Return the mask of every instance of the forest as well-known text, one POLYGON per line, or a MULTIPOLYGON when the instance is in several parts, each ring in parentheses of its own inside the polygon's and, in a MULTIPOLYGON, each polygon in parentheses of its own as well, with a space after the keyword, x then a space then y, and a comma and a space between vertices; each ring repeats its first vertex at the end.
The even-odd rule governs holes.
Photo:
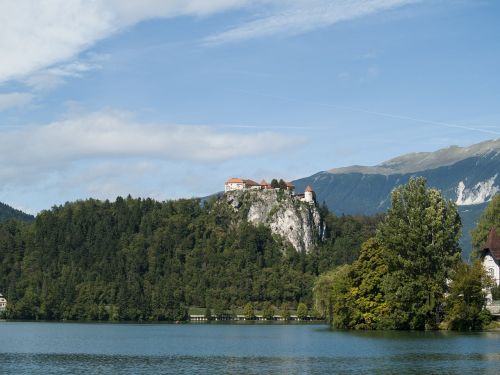
POLYGON ((197 199, 160 202, 148 199, 118 198, 113 202, 90 199, 57 206, 41 212, 31 224, 11 219, 0 223, 0 291, 8 300, 7 317, 13 319, 58 320, 153 321, 186 319, 188 308, 195 306, 223 311, 250 305, 255 308, 270 307, 295 308, 300 303, 312 307, 312 288, 318 275, 343 264, 350 264, 358 257, 362 242, 374 235, 381 216, 367 217, 335 216, 324 206, 319 208, 326 230, 324 239, 309 253, 298 253, 264 226, 256 226, 237 220, 230 206, 218 204, 216 198, 203 202, 197 199))

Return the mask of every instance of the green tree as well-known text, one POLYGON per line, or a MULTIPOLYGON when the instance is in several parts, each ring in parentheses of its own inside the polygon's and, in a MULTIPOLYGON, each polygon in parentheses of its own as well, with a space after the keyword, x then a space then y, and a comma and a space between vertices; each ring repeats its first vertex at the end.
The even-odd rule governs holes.
POLYGON ((279 183, 277 179, 273 178, 271 181, 271 187, 274 188, 279 188, 279 183))
POLYGON ((247 303, 244 307, 243 312, 243 314, 247 320, 252 320, 255 318, 255 314, 253 305, 251 303, 247 303))
POLYGON ((388 272, 388 267, 384 257, 385 249, 380 246, 376 239, 370 239, 363 244, 359 258, 353 264, 350 270, 349 274, 351 285, 349 292, 349 298, 351 299, 357 313, 352 322, 353 328, 358 329, 369 329, 386 328, 389 310, 389 306, 385 299, 381 285, 388 272))
POLYGON ((464 331, 479 330, 491 322, 491 315, 486 308, 486 290, 492 286, 492 281, 483 268, 481 262, 477 261, 470 265, 465 263, 461 263, 457 265, 450 287, 449 295, 446 299, 446 317, 448 321, 450 329, 464 331))
POLYGON ((472 243, 473 249, 476 254, 481 250, 486 241, 491 228, 495 228, 497 234, 500 234, 500 194, 497 193, 493 198, 484 211, 476 227, 471 231, 472 243))
POLYGON ((287 303, 283 303, 280 307, 280 313, 281 317, 285 320, 289 320, 291 315, 290 310, 290 305, 287 303))
POLYGON ((333 288, 335 276, 335 271, 330 271, 320 275, 316 281, 313 290, 314 308, 319 314, 321 318, 325 318, 328 322, 332 322, 333 312, 333 288))
POLYGON ((221 319, 224 315, 225 311, 224 306, 221 302, 218 302, 217 304, 216 302, 213 312, 216 318, 221 319))
POLYGON ((297 311, 297 317, 302 320, 306 319, 308 315, 308 309, 306 304, 301 302, 301 303, 298 304, 297 311))
POLYGON ((266 301, 267 302, 264 302, 262 309, 262 315, 264 319, 268 320, 272 320, 274 316, 275 312, 274 308, 270 302, 266 301))
POLYGON ((384 249, 384 254, 388 267, 388 274, 384 279, 383 287, 386 301, 391 309, 391 320, 395 329, 422 329, 435 328, 439 322, 446 285, 446 281, 451 271, 460 259, 460 250, 458 244, 461 228, 461 222, 455 205, 450 201, 446 201, 438 190, 427 188, 425 178, 413 178, 406 184, 395 189, 392 194, 392 204, 383 222, 378 226, 377 240, 384 249))
POLYGON ((278 183, 278 187, 281 189, 286 190, 287 186, 286 182, 282 179, 280 179, 278 183))
POLYGON ((360 314, 355 311, 355 307, 352 300, 350 292, 352 285, 352 281, 350 277, 351 267, 350 265, 344 265, 336 268, 330 275, 331 289, 331 297, 332 311, 330 320, 333 328, 339 328, 343 329, 348 328, 353 328, 353 320, 360 314))
POLYGON ((212 319, 212 312, 210 308, 206 306, 204 315, 207 321, 211 321, 212 319))

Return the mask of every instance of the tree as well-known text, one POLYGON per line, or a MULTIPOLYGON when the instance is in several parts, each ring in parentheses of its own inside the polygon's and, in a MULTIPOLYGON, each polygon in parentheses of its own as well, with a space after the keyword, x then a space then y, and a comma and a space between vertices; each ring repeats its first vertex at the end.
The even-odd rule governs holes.
POLYGON ((287 186, 286 182, 282 179, 280 179, 278 183, 278 187, 281 189, 286 190, 287 186))
POLYGON ((408 184, 395 188, 392 194, 392 205, 383 221, 378 227, 376 239, 384 249, 384 255, 388 268, 388 274, 384 279, 383 286, 385 298, 391 309, 391 320, 395 329, 424 329, 436 327, 440 319, 439 313, 442 308, 443 296, 447 288, 446 283, 451 271, 460 259, 460 250, 458 244, 461 228, 460 218, 455 205, 450 201, 446 201, 438 190, 427 188, 426 181, 423 177, 411 178, 408 184))
POLYGON ((217 319, 221 319, 224 315, 225 311, 224 306, 221 302, 222 301, 218 301, 215 305, 213 311, 214 314, 217 319))
POLYGON ((212 313, 210 308, 208 306, 206 309, 205 307, 205 311, 204 315, 207 321, 211 321, 212 319, 212 313))
POLYGON ((290 318, 290 305, 287 303, 283 303, 280 308, 280 313, 281 317, 285 320, 289 320, 290 318))
POLYGON ((382 283, 388 272, 388 267, 384 257, 385 249, 378 243, 376 239, 372 238, 365 242, 362 246, 360 257, 353 263, 349 273, 349 277, 351 282, 351 287, 349 291, 349 296, 352 300, 356 313, 351 323, 355 329, 369 329, 386 328, 389 309, 389 305, 386 301, 382 288, 382 283))
POLYGON ((450 287, 449 295, 446 299, 446 317, 448 321, 450 329, 464 331, 479 330, 491 322, 491 315, 486 308, 486 290, 492 286, 492 281, 484 269, 480 261, 476 261, 471 265, 465 263, 461 263, 457 265, 450 287))
POLYGON ((308 317, 308 309, 306 304, 301 302, 301 303, 298 304, 297 311, 297 315, 298 319, 304 320, 305 319, 308 317))
POLYGON ((331 297, 332 311, 330 319, 332 327, 342 329, 349 328, 353 328, 353 318, 359 314, 355 312, 355 308, 350 294, 350 290, 352 286, 352 281, 349 276, 352 266, 348 265, 344 265, 339 267, 338 267, 332 272, 330 277, 331 287, 331 297))
POLYGON ((333 288, 335 275, 335 271, 330 271, 320 275, 316 281, 313 289, 314 309, 319 313, 320 317, 325 318, 328 322, 332 322, 333 310, 333 288))
POLYGON ((277 179, 273 178, 271 181, 271 187, 274 188, 279 188, 279 183, 277 179))
POLYGON ((264 302, 262 310, 262 315, 264 319, 268 320, 272 320, 275 312, 273 307, 270 302, 266 302, 268 301, 264 302))
POLYGON ((477 225, 471 232, 473 251, 477 254, 485 243, 487 239, 489 232, 492 227, 496 229, 497 234, 500 234, 500 193, 497 193, 493 198, 484 211, 477 225))
POLYGON ((252 320, 255 318, 255 314, 253 306, 251 303, 247 303, 244 307, 243 312, 244 315, 246 320, 252 320))

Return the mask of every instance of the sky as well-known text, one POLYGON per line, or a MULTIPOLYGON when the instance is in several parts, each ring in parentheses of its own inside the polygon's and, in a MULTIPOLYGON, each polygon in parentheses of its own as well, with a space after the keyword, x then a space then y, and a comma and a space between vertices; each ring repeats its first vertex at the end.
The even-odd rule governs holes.
POLYGON ((373 165, 408 152, 431 151, 452 145, 464 146, 500 137, 500 1, 490 0, 107 0, 48 0, 44 1, 0 0, 0 201, 30 213, 75 200, 93 198, 114 200, 118 196, 149 197, 160 200, 206 196, 223 189, 223 183, 228 177, 296 179, 336 167, 355 165, 373 165))

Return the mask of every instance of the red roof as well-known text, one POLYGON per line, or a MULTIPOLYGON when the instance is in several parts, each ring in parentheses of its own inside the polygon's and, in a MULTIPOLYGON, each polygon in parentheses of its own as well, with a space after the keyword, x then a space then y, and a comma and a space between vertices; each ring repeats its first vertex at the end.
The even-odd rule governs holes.
POLYGON ((308 185, 305 190, 307 192, 314 192, 314 191, 310 185, 308 185))
POLYGON ((486 242, 483 248, 483 254, 487 251, 489 251, 496 260, 500 259, 500 238, 496 233, 495 228, 491 228, 486 242))
POLYGON ((261 186, 269 186, 270 184, 266 181, 263 179, 260 183, 261 186))
POLYGON ((261 186, 258 183, 252 180, 248 179, 244 180, 242 181, 244 181, 246 185, 255 186, 261 186))
POLYGON ((234 183, 244 183, 243 179, 239 178, 232 178, 228 179, 225 183, 225 184, 234 183))
POLYGON ((295 188, 295 186, 290 182, 286 182, 286 186, 290 188, 295 188))

